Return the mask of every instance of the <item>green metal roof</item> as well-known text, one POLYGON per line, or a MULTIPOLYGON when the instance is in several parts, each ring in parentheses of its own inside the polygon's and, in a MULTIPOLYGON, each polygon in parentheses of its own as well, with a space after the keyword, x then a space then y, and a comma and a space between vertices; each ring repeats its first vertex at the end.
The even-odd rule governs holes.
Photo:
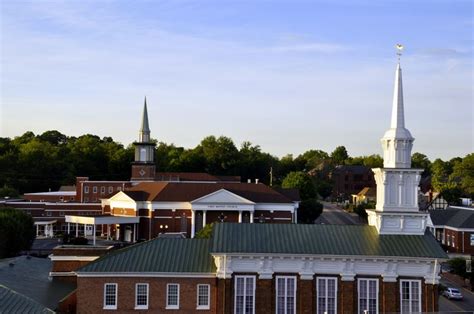
POLYGON ((379 235, 375 227, 364 225, 316 225, 294 224, 255 224, 219 223, 214 226, 211 253, 267 254, 320 255, 349 256, 409 257, 430 258, 447 258, 446 254, 435 239, 428 231, 423 235, 379 235))
POLYGON ((91 273, 97 272, 101 273, 106 272, 124 272, 128 273, 141 272, 169 272, 192 273, 211 273, 215 272, 215 266, 212 257, 209 253, 210 239, 180 239, 158 238, 152 240, 125 248, 106 255, 91 263, 79 269, 78 273, 84 272, 91 273))
POLYGON ((50 309, 31 299, 8 288, 0 284, 0 313, 23 313, 28 314, 39 313, 43 314, 56 313, 50 309))

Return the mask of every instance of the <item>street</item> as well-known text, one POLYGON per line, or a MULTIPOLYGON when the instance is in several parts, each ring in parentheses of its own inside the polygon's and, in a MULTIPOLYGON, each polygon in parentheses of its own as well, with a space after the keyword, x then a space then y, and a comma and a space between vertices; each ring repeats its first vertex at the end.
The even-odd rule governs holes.
POLYGON ((323 213, 315 221, 316 224, 343 224, 347 225, 362 224, 358 216, 354 214, 350 214, 346 212, 333 203, 325 202, 321 202, 323 205, 323 213))
POLYGON ((444 276, 442 276, 441 283, 447 287, 453 287, 459 289, 462 294, 464 298, 463 300, 448 300, 445 296, 440 296, 439 303, 439 309, 440 313, 474 313, 474 293, 462 287, 457 283, 448 279, 444 276))

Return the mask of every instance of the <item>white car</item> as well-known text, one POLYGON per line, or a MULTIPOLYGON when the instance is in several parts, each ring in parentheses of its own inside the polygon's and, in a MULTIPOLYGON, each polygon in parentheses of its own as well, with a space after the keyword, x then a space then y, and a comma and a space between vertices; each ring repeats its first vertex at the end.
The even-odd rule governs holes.
POLYGON ((456 288, 447 288, 443 293, 443 295, 449 299, 455 299, 462 300, 463 298, 463 296, 460 291, 456 288))

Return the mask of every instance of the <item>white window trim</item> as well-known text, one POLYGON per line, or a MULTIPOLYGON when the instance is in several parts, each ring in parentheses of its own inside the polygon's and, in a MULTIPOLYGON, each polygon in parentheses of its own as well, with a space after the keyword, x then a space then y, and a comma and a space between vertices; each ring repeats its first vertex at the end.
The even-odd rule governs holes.
POLYGON ((148 309, 149 305, 149 284, 147 283, 136 283, 135 288, 135 309, 148 309), (146 305, 139 305, 137 304, 138 290, 138 286, 140 285, 145 285, 146 287, 146 305))
POLYGON ((93 186, 93 193, 97 193, 97 186, 93 186))
MULTIPOLYGON (((255 314, 255 306, 256 308, 255 299, 256 280, 256 276, 248 275, 236 275, 234 278, 235 283, 234 284, 234 314, 236 311, 236 303, 237 293, 236 295, 237 287, 237 278, 243 278, 245 284, 247 278, 252 278, 253 280, 253 309, 252 313, 255 314)), ((244 289, 244 299, 245 301, 246 293, 246 286, 244 289)), ((245 303, 244 306, 245 308, 245 303)))
POLYGON ((275 276, 275 310, 277 313, 278 309, 278 279, 285 279, 285 289, 284 294, 285 300, 284 304, 286 305, 287 304, 287 295, 286 290, 287 292, 287 285, 288 283, 287 279, 294 279, 293 300, 294 309, 295 311, 292 313, 287 313, 286 310, 286 306, 285 306, 284 310, 285 314, 294 314, 296 313, 296 304, 297 306, 296 298, 297 280, 296 276, 275 276))
POLYGON ((118 298, 118 284, 116 283, 105 283, 104 285, 103 304, 103 309, 108 310, 117 310, 118 298), (113 286, 111 285, 115 286, 115 305, 106 305, 106 287, 109 286, 113 286))
POLYGON ((407 279, 401 279, 399 283, 400 287, 400 313, 402 313, 402 300, 403 302, 402 284, 403 282, 407 282, 409 283, 410 291, 410 299, 408 299, 410 305, 410 309, 408 313, 413 313, 411 307, 411 301, 412 303, 411 296, 411 283, 415 282, 418 283, 418 300, 419 308, 422 312, 422 301, 421 297, 422 289, 421 280, 407 279))
POLYGON ((210 308, 210 285, 208 284, 198 284, 197 286, 197 290, 196 309, 199 310, 209 310, 210 308), (199 305, 199 287, 201 286, 206 286, 207 288, 207 305, 199 305))
MULTIPOLYGON (((360 314, 364 314, 364 312, 361 313, 360 310, 360 301, 361 297, 360 293, 361 291, 360 286, 360 282, 364 280, 365 281, 375 281, 376 283, 376 313, 378 314, 379 312, 379 279, 375 278, 358 278, 357 289, 357 301, 358 313, 360 314)), ((367 290, 367 301, 369 298, 369 291, 367 290)), ((367 289, 368 289, 369 289, 369 285, 367 285, 367 289)))
MULTIPOLYGON (((319 313, 319 301, 318 303, 319 297, 317 288, 319 287, 319 280, 334 280, 335 282, 335 313, 337 313, 338 293, 338 278, 336 277, 327 277, 317 276, 316 279, 316 313, 319 313)), ((328 297, 327 292, 327 287, 326 289, 326 294, 325 298, 327 302, 328 297)))
POLYGON ((87 194, 89 193, 89 186, 84 186, 84 193, 87 194))
POLYGON ((168 282, 166 292, 167 290, 166 297, 166 309, 179 309, 180 301, 180 284, 174 283, 169 283, 168 282), (177 287, 177 305, 170 305, 168 304, 169 300, 169 287, 172 285, 176 285, 177 287))

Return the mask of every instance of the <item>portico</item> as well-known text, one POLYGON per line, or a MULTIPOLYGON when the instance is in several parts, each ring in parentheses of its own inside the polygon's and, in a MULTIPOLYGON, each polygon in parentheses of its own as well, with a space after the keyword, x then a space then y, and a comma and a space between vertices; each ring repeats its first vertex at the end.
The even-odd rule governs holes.
MULTIPOLYGON (((70 224, 73 223, 76 225, 76 238, 78 234, 79 225, 84 225, 84 236, 91 235, 86 231, 88 230, 87 226, 92 226, 92 231, 93 245, 96 245, 96 233, 98 224, 99 226, 107 225, 107 238, 111 238, 111 226, 129 225, 133 226, 133 232, 131 228, 125 230, 124 235, 124 241, 129 242, 136 242, 137 238, 138 227, 139 221, 139 217, 135 217, 113 216, 109 215, 85 217, 86 216, 70 216, 65 216, 65 221, 67 224, 67 229, 68 235, 70 232, 70 224)), ((116 235, 116 240, 120 240, 120 237, 116 235)), ((118 228, 115 230, 119 230, 118 228)))
POLYGON ((34 224, 36 228, 36 238, 47 237, 52 238, 54 235, 53 231, 53 227, 57 222, 57 220, 51 220, 47 221, 35 221, 34 224))

